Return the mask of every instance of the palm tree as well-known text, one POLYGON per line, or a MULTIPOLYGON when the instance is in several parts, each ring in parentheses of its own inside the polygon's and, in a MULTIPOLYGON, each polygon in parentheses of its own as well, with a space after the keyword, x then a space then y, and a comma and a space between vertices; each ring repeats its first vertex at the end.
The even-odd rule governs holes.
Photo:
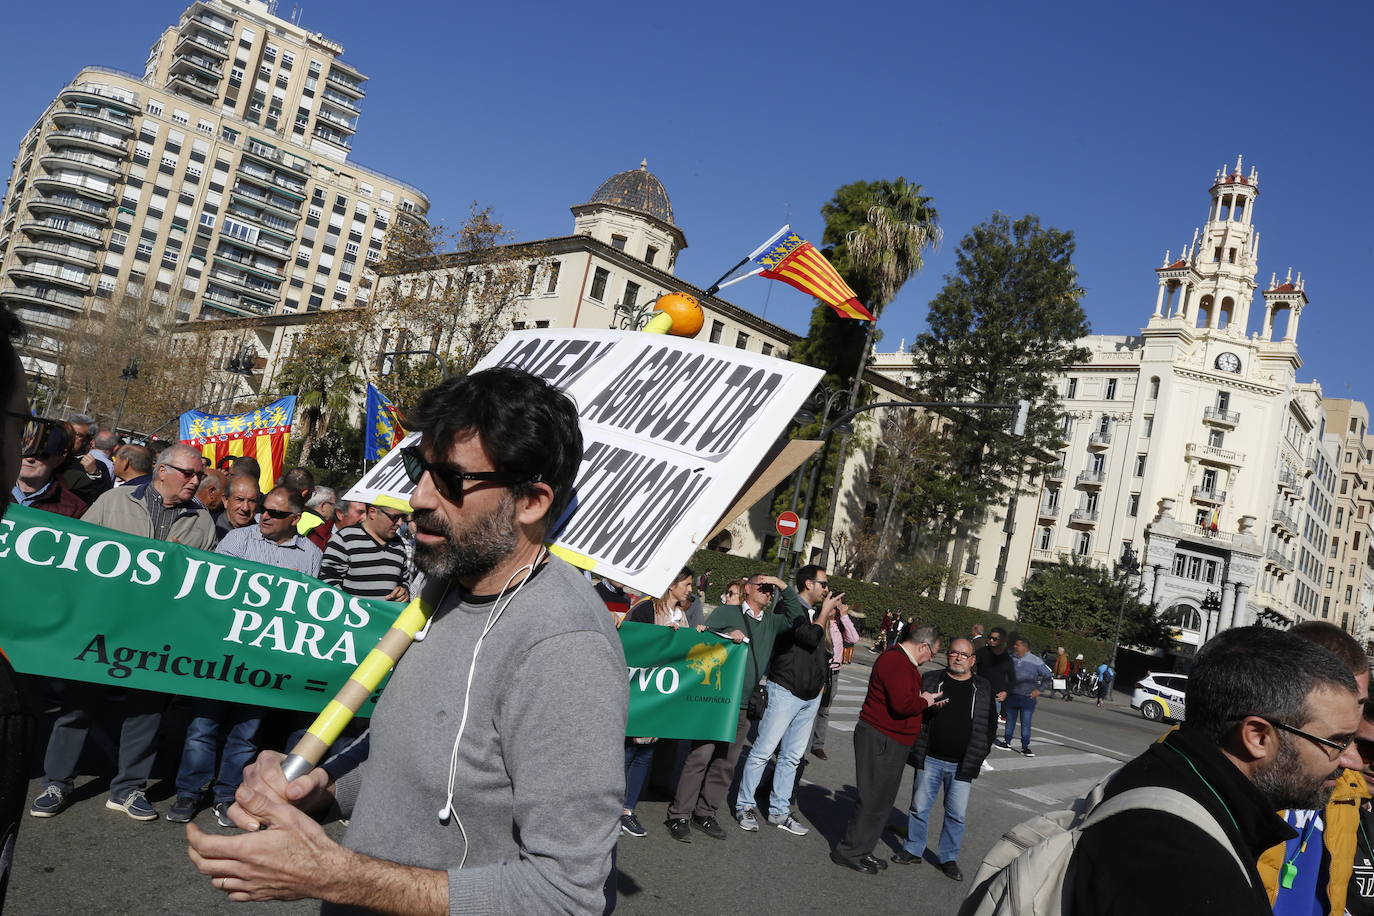
MULTIPOLYGON (((858 365, 852 381, 849 402, 851 408, 858 404, 863 372, 871 352, 878 317, 908 279, 922 268, 925 249, 937 247, 943 235, 932 199, 922 193, 923 187, 900 177, 891 181, 859 182, 840 188, 834 199, 821 210, 828 222, 824 240, 833 245, 832 257, 837 267, 876 318, 868 323, 858 365), (853 219, 862 212, 862 222, 853 219)), ((828 559, 838 503, 832 500, 825 532, 821 563, 828 559)), ((841 492, 843 460, 837 462, 831 493, 841 492)), ((843 434, 839 455, 844 456, 850 434, 843 434)))

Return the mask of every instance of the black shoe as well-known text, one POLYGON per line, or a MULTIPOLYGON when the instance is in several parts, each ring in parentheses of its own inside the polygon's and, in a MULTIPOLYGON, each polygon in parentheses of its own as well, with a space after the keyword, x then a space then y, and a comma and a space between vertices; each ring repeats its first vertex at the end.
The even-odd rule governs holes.
POLYGON ((664 822, 673 838, 679 842, 688 843, 692 842, 690 833, 689 822, 687 818, 670 818, 664 822))
POLYGON ((726 833, 723 828, 713 816, 709 816, 703 817, 693 816, 690 820, 691 825, 707 835, 715 839, 722 840, 726 839, 726 833))
POLYGON ((963 881, 963 875, 956 861, 952 860, 939 865, 940 868, 946 876, 956 881, 963 881))
POLYGON ((923 856, 912 854, 904 848, 899 848, 890 858, 893 863, 914 865, 923 863, 923 856))
POLYGON ((856 860, 846 858, 836 851, 831 851, 830 858, 836 864, 863 873, 873 875, 877 874, 878 870, 871 856, 856 860))
POLYGON ((870 854, 864 857, 859 860, 861 864, 867 864, 881 871, 888 868, 887 862, 870 854))
POLYGON ((823 748, 816 748, 811 751, 811 754, 815 759, 828 760, 828 755, 823 748))

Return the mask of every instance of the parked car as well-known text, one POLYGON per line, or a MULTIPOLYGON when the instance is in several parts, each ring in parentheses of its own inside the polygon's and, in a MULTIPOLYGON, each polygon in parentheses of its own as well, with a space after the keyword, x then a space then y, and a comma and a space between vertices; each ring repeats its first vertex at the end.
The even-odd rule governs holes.
POLYGON ((1131 702, 1132 708, 1137 708, 1146 719, 1153 721, 1172 720, 1182 722, 1185 718, 1185 704, 1188 675, 1151 672, 1135 684, 1131 702))

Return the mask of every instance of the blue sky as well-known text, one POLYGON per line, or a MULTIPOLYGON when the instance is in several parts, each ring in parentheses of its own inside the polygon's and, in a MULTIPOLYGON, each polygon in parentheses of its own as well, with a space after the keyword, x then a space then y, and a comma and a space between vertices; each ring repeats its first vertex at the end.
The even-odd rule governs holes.
MULTIPOLYGON (((844 182, 901 175, 924 186, 940 212, 947 239, 883 317, 884 351, 917 334, 963 234, 994 211, 1038 214, 1046 224, 1075 231, 1088 320, 1099 333, 1135 333, 1154 309, 1154 274, 1165 249, 1179 250, 1206 216, 1208 186, 1216 170, 1241 154, 1260 169, 1261 282, 1291 266, 1303 272, 1311 302, 1301 324, 1302 378, 1321 380, 1327 396, 1374 399, 1364 360, 1374 338, 1371 148, 1374 144, 1374 56, 1367 52, 1374 5, 1266 2, 1200 7, 1186 4, 1030 2, 737 4, 369 3, 342 0, 305 4, 300 22, 345 45, 345 58, 372 77, 353 159, 426 190, 435 220, 457 222, 473 199, 489 206, 522 239, 569 233, 568 206, 586 200, 603 179, 646 158, 667 187, 690 246, 677 263, 680 276, 703 286, 788 220, 818 241, 821 204, 844 182)), ((0 64, 0 148, 11 149, 59 87, 87 63, 141 72, 147 48, 183 8, 177 1, 125 4, 70 0, 59 8, 17 3, 5 12, 10 40, 0 64)), ((733 300, 803 334, 812 302, 783 285, 752 279, 727 291, 733 300)))

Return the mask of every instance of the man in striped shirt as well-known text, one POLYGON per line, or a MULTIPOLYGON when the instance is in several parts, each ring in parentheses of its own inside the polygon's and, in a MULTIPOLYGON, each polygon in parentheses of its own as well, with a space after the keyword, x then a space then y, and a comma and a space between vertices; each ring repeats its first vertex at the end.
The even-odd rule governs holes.
POLYGON ((410 599, 411 572, 404 543, 397 533, 405 514, 395 509, 369 505, 360 524, 334 531, 324 552, 319 575, 323 581, 351 595, 406 602, 410 599))

